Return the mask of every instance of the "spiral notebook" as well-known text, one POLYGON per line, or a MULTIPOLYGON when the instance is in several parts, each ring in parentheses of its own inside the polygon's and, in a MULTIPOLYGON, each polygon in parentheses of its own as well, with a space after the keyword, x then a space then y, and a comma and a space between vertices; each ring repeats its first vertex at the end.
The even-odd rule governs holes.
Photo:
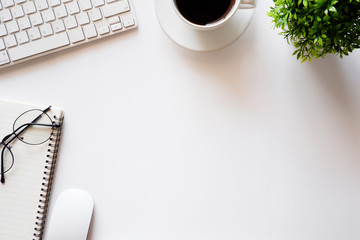
POLYGON ((4 100, 0 100, 0 140, 2 139, 0 147, 0 152, 3 160, 1 173, 1 177, 4 183, 0 183, 0 239, 5 240, 32 240, 42 239, 51 189, 62 128, 63 118, 63 111, 49 106, 44 107, 4 100), (40 115, 39 119, 32 118, 35 113, 37 117, 40 115), (46 114, 42 114, 41 111, 46 111, 46 114))

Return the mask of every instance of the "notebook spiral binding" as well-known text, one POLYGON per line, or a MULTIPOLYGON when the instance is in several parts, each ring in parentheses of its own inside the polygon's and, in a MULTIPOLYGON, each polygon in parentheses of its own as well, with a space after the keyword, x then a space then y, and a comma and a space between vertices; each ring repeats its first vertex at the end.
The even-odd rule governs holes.
POLYGON ((48 206, 50 197, 51 189, 53 178, 59 145, 60 141, 60 137, 62 130, 63 116, 60 118, 53 117, 57 120, 53 123, 61 125, 59 127, 54 129, 52 136, 49 140, 49 145, 48 153, 46 157, 47 158, 46 162, 47 164, 45 167, 43 181, 41 191, 43 192, 40 196, 36 220, 35 224, 36 226, 34 229, 35 231, 33 240, 43 240, 43 235, 47 213, 48 206))

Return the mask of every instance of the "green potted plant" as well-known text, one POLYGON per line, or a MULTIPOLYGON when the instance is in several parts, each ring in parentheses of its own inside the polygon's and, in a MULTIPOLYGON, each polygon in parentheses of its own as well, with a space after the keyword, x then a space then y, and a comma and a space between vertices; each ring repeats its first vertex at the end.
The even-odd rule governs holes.
POLYGON ((281 35, 290 43, 294 45, 295 49, 293 55, 297 55, 297 59, 302 59, 302 62, 310 61, 314 58, 323 57, 328 54, 339 54, 341 58, 345 55, 347 55, 355 49, 360 48, 360 0, 273 0, 274 5, 267 14, 271 17, 274 24, 274 28, 278 28, 282 29, 281 35))

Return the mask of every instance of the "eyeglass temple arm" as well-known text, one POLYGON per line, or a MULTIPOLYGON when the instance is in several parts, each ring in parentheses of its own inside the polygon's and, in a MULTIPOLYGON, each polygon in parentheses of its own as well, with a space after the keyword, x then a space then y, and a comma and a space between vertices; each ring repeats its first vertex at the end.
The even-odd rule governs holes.
POLYGON ((4 170, 3 161, 3 157, 5 148, 7 148, 7 145, 4 144, 4 146, 1 152, 1 180, 0 178, 1 183, 5 183, 4 170))

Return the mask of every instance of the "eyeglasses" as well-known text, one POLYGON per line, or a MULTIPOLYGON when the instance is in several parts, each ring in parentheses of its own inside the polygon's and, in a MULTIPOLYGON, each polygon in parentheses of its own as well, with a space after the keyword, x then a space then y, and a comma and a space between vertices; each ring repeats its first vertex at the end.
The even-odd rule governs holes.
POLYGON ((13 124, 13 132, 7 135, 2 139, 0 143, 1 155, 1 183, 5 183, 5 174, 13 167, 15 160, 14 155, 11 149, 11 144, 18 140, 26 144, 31 145, 39 145, 44 143, 51 139, 54 133, 54 129, 60 127, 60 125, 53 122, 51 118, 47 113, 51 108, 51 106, 43 110, 37 109, 32 109, 25 112, 18 116, 15 120, 13 124))

